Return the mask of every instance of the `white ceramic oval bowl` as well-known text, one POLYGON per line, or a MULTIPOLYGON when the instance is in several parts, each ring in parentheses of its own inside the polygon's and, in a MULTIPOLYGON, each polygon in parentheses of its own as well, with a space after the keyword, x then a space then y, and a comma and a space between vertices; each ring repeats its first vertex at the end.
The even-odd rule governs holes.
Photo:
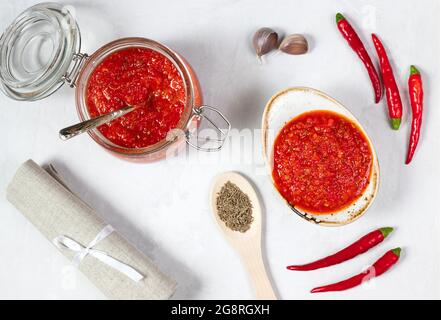
POLYGON ((279 92, 272 97, 267 104, 264 111, 262 121, 262 128, 263 148, 264 156, 274 188, 286 204, 298 215, 306 220, 320 225, 329 226, 340 226, 353 222, 364 214, 373 202, 377 194, 379 182, 379 168, 378 159, 373 145, 368 135, 359 122, 348 109, 334 99, 322 92, 315 89, 304 87, 292 87, 279 92), (287 122, 303 113, 316 110, 321 110, 332 111, 345 117, 354 122, 364 134, 371 148, 373 159, 371 174, 367 188, 361 197, 348 207, 339 211, 329 214, 323 214, 319 215, 307 212, 289 204, 278 191, 272 176, 272 155, 274 142, 278 134, 287 122))

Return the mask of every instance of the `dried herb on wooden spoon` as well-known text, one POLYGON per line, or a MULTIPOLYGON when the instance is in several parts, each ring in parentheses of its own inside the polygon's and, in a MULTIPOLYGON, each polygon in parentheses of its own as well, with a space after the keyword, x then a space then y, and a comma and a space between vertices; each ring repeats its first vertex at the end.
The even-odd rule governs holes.
POLYGON ((253 221, 252 210, 252 205, 248 195, 244 193, 241 189, 229 181, 221 188, 216 200, 217 212, 221 220, 225 223, 227 227, 234 231, 245 232, 249 229, 253 221))

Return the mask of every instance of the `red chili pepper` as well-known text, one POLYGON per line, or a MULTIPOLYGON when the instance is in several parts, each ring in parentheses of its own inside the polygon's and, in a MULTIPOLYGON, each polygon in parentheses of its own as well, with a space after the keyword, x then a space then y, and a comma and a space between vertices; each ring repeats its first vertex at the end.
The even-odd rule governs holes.
POLYGON ((345 280, 336 283, 315 288, 311 290, 311 293, 323 292, 336 291, 341 291, 349 289, 359 285, 366 281, 370 280, 371 278, 378 277, 389 269, 398 261, 400 256, 401 248, 395 248, 387 252, 379 259, 369 268, 361 273, 345 280))
POLYGON ((367 251, 381 242, 394 230, 390 227, 384 227, 371 232, 361 238, 349 246, 334 254, 314 262, 303 265, 291 265, 286 268, 290 270, 303 271, 308 271, 326 267, 341 263, 345 261, 353 258, 358 255, 367 251))
POLYGON ((372 39, 377 52, 380 63, 380 68, 386 93, 386 99, 391 120, 391 125, 394 130, 398 130, 400 126, 401 122, 402 114, 402 103, 399 90, 395 80, 394 74, 388 57, 385 49, 383 45, 379 39, 375 34, 372 34, 372 39))
POLYGON ((368 72, 374 90, 375 96, 375 102, 377 103, 381 100, 382 92, 382 88, 380 78, 372 61, 364 45, 359 37, 353 28, 341 13, 337 13, 336 18, 337 25, 340 31, 351 47, 357 54, 364 64, 368 72))
POLYGON ((416 149, 419 140, 422 121, 423 105, 423 90, 421 74, 416 67, 412 65, 410 68, 410 76, 408 82, 409 91, 410 99, 412 110, 412 123, 411 128, 409 145, 407 158, 406 160, 406 164, 410 163, 412 159, 416 149))

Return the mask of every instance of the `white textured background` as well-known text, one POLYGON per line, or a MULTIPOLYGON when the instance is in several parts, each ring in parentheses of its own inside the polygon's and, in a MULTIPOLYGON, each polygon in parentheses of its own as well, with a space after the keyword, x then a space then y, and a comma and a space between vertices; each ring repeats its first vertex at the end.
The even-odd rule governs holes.
MULTIPOLYGON (((288 86, 310 86, 324 91, 343 103, 358 117, 374 142, 380 160, 381 180, 379 195, 368 213, 353 224, 337 228, 325 228, 308 223, 293 215, 273 191, 268 177, 262 174, 259 140, 245 145, 247 156, 255 149, 254 163, 239 161, 237 150, 232 154, 227 147, 221 154, 204 156, 201 164, 196 151, 191 151, 189 159, 181 156, 171 161, 143 165, 124 162, 103 151, 86 134, 65 143, 58 139, 57 130, 77 121, 73 90, 65 86, 50 98, 34 103, 19 103, 0 95, 0 298, 104 298, 101 294, 58 253, 5 199, 5 188, 19 165, 30 157, 41 164, 52 162, 76 192, 129 239, 179 282, 176 298, 190 299, 203 298, 235 299, 254 298, 245 272, 237 256, 224 240, 214 224, 208 205, 208 190, 213 177, 224 170, 237 170, 251 177, 263 195, 265 211, 264 248, 269 270, 278 293, 283 299, 439 298, 439 107, 439 2, 435 0, 415 0, 361 1, 298 0, 274 1, 232 1, 227 0, 199 1, 72 1, 82 33, 83 51, 90 53, 114 39, 129 36, 149 37, 169 45, 188 59, 199 76, 206 102, 225 111, 236 129, 259 128, 263 107, 272 94, 288 86), (388 48, 404 102, 404 119, 400 132, 393 132, 388 126, 384 98, 379 106, 374 105, 372 88, 365 69, 342 38, 335 25, 335 14, 339 10, 353 22, 373 54, 370 33, 376 31, 388 48), (391 225, 397 229, 386 241, 364 255, 335 267, 307 273, 285 271, 286 264, 306 262, 333 252, 375 228, 391 225), (251 50, 250 41, 253 32, 264 25, 288 33, 304 33, 309 39, 311 52, 304 56, 271 55, 264 66, 259 65, 251 50), (387 250, 397 246, 403 246, 402 260, 392 270, 368 285, 343 293, 312 295, 308 293, 312 287, 336 281, 357 273, 372 263, 387 250), (407 96, 407 79, 409 64, 416 64, 423 73, 425 96, 425 111, 421 142, 411 166, 404 166, 409 131, 410 109, 407 96)), ((0 26, 2 31, 17 14, 36 2, 0 0, 0 26)))

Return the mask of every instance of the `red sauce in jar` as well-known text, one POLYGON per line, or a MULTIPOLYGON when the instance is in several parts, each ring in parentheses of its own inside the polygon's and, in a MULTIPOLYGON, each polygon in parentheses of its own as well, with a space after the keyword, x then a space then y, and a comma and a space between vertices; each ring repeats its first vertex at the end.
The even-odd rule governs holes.
POLYGON ((315 214, 328 214, 345 208, 353 203, 363 194, 369 183, 373 157, 368 141, 357 125, 344 117, 333 112, 325 111, 313 111, 302 114, 293 119, 284 126, 274 142, 273 166, 273 178, 277 188, 284 198, 293 206, 315 214))
POLYGON ((98 128, 101 133, 109 140, 118 145, 128 148, 143 148, 154 144, 164 139, 169 131, 177 126, 186 103, 186 95, 183 81, 178 70, 167 57, 151 49, 139 47, 133 47, 114 52, 103 60, 93 71, 88 81, 86 93, 87 107, 92 118, 106 113, 120 109, 128 105, 143 105, 130 113, 98 128))

